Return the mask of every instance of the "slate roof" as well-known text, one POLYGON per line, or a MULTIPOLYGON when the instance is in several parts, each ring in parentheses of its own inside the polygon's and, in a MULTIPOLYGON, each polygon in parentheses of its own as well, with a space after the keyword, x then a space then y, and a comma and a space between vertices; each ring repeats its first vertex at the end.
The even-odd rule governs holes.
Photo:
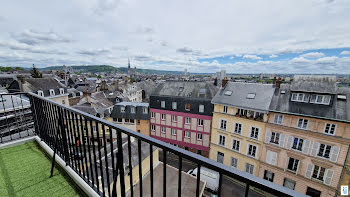
POLYGON ((134 107, 140 106, 145 107, 149 107, 149 103, 145 103, 131 102, 121 102, 114 105, 129 106, 136 106, 134 107))
POLYGON ((336 76, 320 76, 300 75, 294 75, 294 80, 289 88, 293 91, 311 92, 322 93, 326 93, 335 94, 337 90, 336 81, 336 76))
POLYGON ((167 81, 163 83, 160 83, 157 87, 153 92, 152 95, 174 96, 186 97, 191 98, 197 98, 212 99, 216 93, 217 89, 212 83, 208 82, 185 81, 184 81, 167 81), (201 91, 203 92, 205 93, 201 93, 201 91))
POLYGON ((220 89, 212 100, 212 104, 218 104, 234 106, 240 108, 249 109, 259 111, 268 111, 275 87, 271 84, 247 83, 232 82, 228 82, 224 88, 220 89), (255 94, 255 98, 251 99, 247 98, 248 94, 255 94), (224 94, 227 91, 232 91, 232 94, 229 96, 224 94))

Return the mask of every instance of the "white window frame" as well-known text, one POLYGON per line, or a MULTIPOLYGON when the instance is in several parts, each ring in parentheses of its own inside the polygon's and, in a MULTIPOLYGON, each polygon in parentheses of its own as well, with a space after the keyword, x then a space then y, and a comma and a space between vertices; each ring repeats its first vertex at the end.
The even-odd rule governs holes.
POLYGON ((226 131, 227 129, 227 122, 229 122, 225 119, 220 119, 220 130, 222 130, 226 131), (225 128, 221 127, 224 125, 221 123, 225 122, 224 126, 225 124, 225 128))
POLYGON ((228 112, 228 106, 224 105, 223 107, 223 111, 221 112, 226 113, 228 112))
POLYGON ((305 130, 307 130, 309 125, 309 120, 304 118, 299 118, 297 122, 297 128, 305 130), (302 120, 302 127, 299 127, 299 121, 302 120), (305 123, 306 120, 307 122, 305 129, 303 126, 305 123))
POLYGON ((177 122, 177 116, 176 115, 172 115, 172 122, 177 122))
POLYGON ((315 94, 311 95, 311 96, 315 96, 315 100, 311 101, 311 97, 310 98, 310 103, 321 104, 325 105, 329 105, 331 100, 331 96, 329 95, 316 95, 315 94), (319 103, 318 98, 321 98, 321 100, 319 103), (327 101, 326 98, 329 98, 328 102, 325 101, 327 101))
POLYGON ((198 141, 202 141, 203 139, 203 134, 201 133, 197 133, 197 139, 198 141), (199 136, 200 136, 200 137, 199 138, 199 136))
POLYGON ((246 155, 250 157, 256 158, 257 156, 258 151, 258 147, 257 146, 253 144, 247 143, 247 151, 246 155), (249 154, 249 150, 250 146, 252 146, 252 151, 254 148, 253 147, 255 147, 255 155, 254 156, 249 154))
POLYGON ((324 180, 326 176, 327 170, 328 169, 318 165, 314 165, 311 176, 311 178, 315 180, 324 181, 324 180), (325 169, 324 172, 322 179, 323 180, 319 179, 320 173, 322 168, 325 169), (317 172, 317 176, 316 178, 314 177, 313 176, 317 166, 318 168, 317 172))
POLYGON ((198 125, 199 127, 203 127, 204 123, 204 120, 202 119, 198 119, 198 125))
POLYGON ((230 163, 231 167, 237 168, 238 164, 238 159, 233 157, 231 157, 231 165, 230 163), (234 164, 236 165, 233 165, 234 164))
POLYGON ((172 128, 172 135, 175 136, 177 135, 177 130, 174 128, 172 128))
POLYGON ((241 142, 242 141, 233 138, 232 140, 232 144, 231 148, 233 151, 240 152, 241 142), (234 148, 234 144, 237 146, 237 144, 238 142, 238 149, 236 148, 234 148), (236 140, 237 143, 234 143, 236 140))
POLYGON ((286 170, 291 171, 289 172, 297 173, 300 165, 300 160, 295 158, 289 157, 288 158, 288 162, 287 163, 286 170), (288 168, 289 164, 289 163, 292 158, 294 160, 293 165, 292 169, 293 167, 294 169, 296 164, 296 170, 295 171, 288 168), (295 161, 298 160, 298 162, 295 161))
POLYGON ((124 113, 125 113, 125 106, 121 106, 120 109, 121 112, 124 113))
POLYGON ((311 98, 310 94, 302 93, 292 93, 291 100, 291 101, 302 102, 309 102, 310 98, 311 98), (293 99, 293 95, 296 95, 296 99, 293 99), (302 96, 302 97, 300 100, 299 97, 301 94, 302 96))
POLYGON ((235 124, 234 122, 234 128, 233 133, 240 135, 242 134, 242 130, 243 126, 242 123, 240 123, 236 122, 235 124), (240 129, 239 132, 236 132, 237 128, 237 125, 240 125, 240 129))
POLYGON ((148 107, 143 107, 143 112, 144 114, 148 114, 148 107))
POLYGON ((273 131, 271 131, 271 136, 269 142, 270 144, 274 144, 279 145, 280 137, 281 137, 281 133, 273 131), (278 133, 278 138, 277 143, 275 143, 277 138, 276 136, 277 136, 278 133), (272 135, 275 134, 274 136, 272 135))
POLYGON ((156 125, 153 125, 152 123, 151 127, 151 131, 156 131, 156 125))
POLYGON ((186 138, 190 138, 191 136, 191 135, 190 131, 185 131, 184 134, 185 139, 186 138))
POLYGON ((185 124, 190 124, 191 122, 191 118, 190 117, 186 117, 185 120, 185 124))
POLYGON ((136 113, 136 107, 132 106, 130 108, 131 113, 136 113))
POLYGON ((245 165, 245 172, 252 174, 254 174, 254 170, 255 166, 253 164, 247 163, 245 165))
POLYGON ((151 118, 155 118, 155 112, 151 112, 151 118))
POLYGON ((63 95, 64 93, 64 88, 59 88, 60 94, 63 95))
POLYGON ((50 96, 55 96, 55 92, 54 89, 51 89, 49 90, 50 96))
POLYGON ((177 102, 172 102, 172 110, 177 110, 177 102))
POLYGON ((250 131, 249 138, 257 140, 259 140, 260 132, 260 128, 259 127, 251 126, 250 131), (252 136, 253 128, 255 128, 254 131, 254 136, 255 136, 256 131, 257 133, 257 137, 255 137, 257 138, 253 137, 252 136))
POLYGON ((44 92, 40 90, 38 91, 38 95, 44 97, 44 92))
POLYGON ((185 106, 185 111, 190 111, 191 107, 191 104, 190 103, 186 103, 185 106), (186 107, 189 106, 189 108, 186 107))
POLYGON ((162 113, 161 116, 161 120, 166 120, 166 114, 162 113))
POLYGON ((219 134, 218 137, 218 145, 222 146, 226 146, 226 136, 222 135, 219 134), (222 144, 220 143, 220 139, 224 139, 221 141, 225 142, 222 144))
POLYGON ((161 127, 161 133, 165 134, 166 132, 166 127, 161 127))
POLYGON ((316 156, 324 159, 330 160, 332 152, 332 146, 328 144, 322 143, 320 143, 317 151, 316 156), (330 147, 328 155, 329 155, 328 159, 326 156, 325 158, 325 154, 328 146, 329 147, 330 147), (324 145, 324 149, 321 156, 320 154, 319 156, 319 154, 321 150, 321 146, 324 145))
POLYGON ((204 113, 204 105, 200 104, 199 107, 199 113, 204 113))
POLYGON ((326 121, 324 129, 324 134, 334 136, 336 134, 337 124, 331 123, 327 123, 326 121), (332 126, 334 126, 334 132, 332 133, 329 132, 332 130, 332 126), (329 129, 327 132, 326 128, 327 130, 327 125, 329 125, 329 129))
POLYGON ((306 140, 302 138, 299 137, 293 137, 293 140, 291 145, 291 149, 302 152, 303 151, 303 147, 306 140), (294 142, 296 138, 298 139, 298 141, 296 147, 297 148, 293 148, 294 142), (300 142, 301 139, 303 141, 301 146, 301 150, 298 149, 300 142))
POLYGON ((166 106, 165 102, 166 101, 161 101, 161 108, 165 108, 165 104, 166 106))
POLYGON ((283 115, 281 114, 274 114, 274 123, 277 124, 282 125, 283 123, 283 115))

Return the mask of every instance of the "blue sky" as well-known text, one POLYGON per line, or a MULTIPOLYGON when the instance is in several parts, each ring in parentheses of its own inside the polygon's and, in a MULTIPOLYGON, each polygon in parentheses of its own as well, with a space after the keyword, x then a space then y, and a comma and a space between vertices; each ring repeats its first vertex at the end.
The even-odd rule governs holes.
POLYGON ((29 67, 34 64, 40 67, 63 65, 72 65, 105 64, 120 67, 126 67, 129 57, 133 67, 152 69, 182 71, 186 69, 190 72, 212 73, 224 69, 229 73, 317 73, 332 74, 337 73, 350 74, 350 22, 350 0, 250 0, 242 1, 222 0, 218 1, 204 0, 180 0, 174 1, 152 0, 145 1, 137 0, 74 0, 48 1, 44 0, 22 1, 2 0, 0 8, 0 66, 20 66, 29 67))

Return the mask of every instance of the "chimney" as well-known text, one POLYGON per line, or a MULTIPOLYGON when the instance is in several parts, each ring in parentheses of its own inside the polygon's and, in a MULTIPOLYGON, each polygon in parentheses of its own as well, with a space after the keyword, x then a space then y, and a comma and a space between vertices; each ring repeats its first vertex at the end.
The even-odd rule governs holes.
POLYGON ((274 77, 273 82, 273 84, 276 84, 276 77, 274 77))
POLYGON ((228 81, 227 77, 225 77, 222 81, 222 87, 223 89, 226 85, 228 81))
POLYGON ((280 88, 281 83, 282 81, 280 77, 279 77, 277 81, 276 82, 276 88, 280 88))
POLYGON ((23 83, 25 82, 24 77, 23 75, 17 75, 17 80, 19 84, 19 91, 22 92, 23 92, 23 83))

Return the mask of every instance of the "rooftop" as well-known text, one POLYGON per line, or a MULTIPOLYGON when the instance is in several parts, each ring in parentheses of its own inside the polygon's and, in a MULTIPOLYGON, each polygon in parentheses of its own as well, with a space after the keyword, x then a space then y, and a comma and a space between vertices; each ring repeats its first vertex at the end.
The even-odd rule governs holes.
POLYGON ((1 149, 0 154, 0 196, 36 196, 39 194, 42 196, 52 196, 53 194, 56 196, 85 196, 85 195, 62 169, 56 168, 54 171, 53 177, 50 178, 51 161, 47 157, 41 150, 35 142, 31 142, 20 145, 1 149))

